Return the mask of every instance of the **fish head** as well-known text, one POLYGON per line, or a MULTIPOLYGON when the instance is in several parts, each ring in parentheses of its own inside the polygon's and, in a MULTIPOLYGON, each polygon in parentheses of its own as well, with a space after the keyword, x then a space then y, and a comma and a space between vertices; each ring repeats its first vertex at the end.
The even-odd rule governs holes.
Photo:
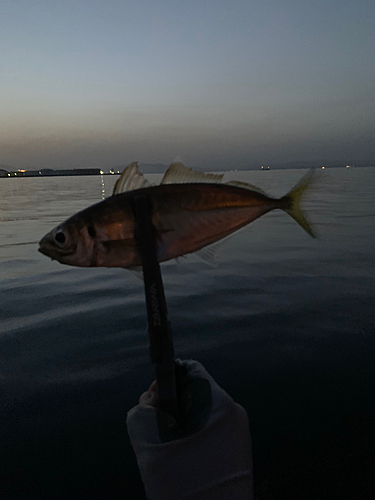
POLYGON ((75 215, 55 228, 44 236, 39 243, 39 252, 63 264, 82 267, 130 267, 140 265, 139 257, 136 251, 134 237, 134 222, 125 216, 124 211, 107 215, 101 220, 93 216, 92 210, 88 209, 75 215))
POLYGON ((63 264, 87 267, 91 265, 93 250, 93 245, 90 238, 86 236, 87 231, 81 231, 86 228, 80 227, 73 223, 69 220, 59 225, 44 236, 40 241, 38 251, 54 260, 56 260, 63 264))

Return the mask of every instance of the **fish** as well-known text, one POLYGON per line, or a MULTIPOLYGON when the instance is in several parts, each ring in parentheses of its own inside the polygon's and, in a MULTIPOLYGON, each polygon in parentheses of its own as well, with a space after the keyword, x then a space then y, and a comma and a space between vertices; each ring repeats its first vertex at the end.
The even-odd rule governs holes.
POLYGON ((180 163, 172 163, 168 169, 159 185, 153 185, 139 172, 137 162, 132 162, 124 171, 115 184, 112 196, 81 211, 60 224, 41 239, 39 243, 39 252, 66 265, 85 267, 117 267, 138 270, 142 263, 134 235, 136 226, 134 211, 134 201, 137 196, 146 195, 150 205, 152 223, 155 233, 157 258, 160 263, 194 253, 209 262, 215 262, 218 244, 239 230, 272 210, 279 209, 290 215, 310 236, 315 237, 313 229, 300 208, 300 200, 310 185, 313 177, 313 171, 308 172, 289 193, 280 198, 269 197, 264 191, 250 184, 234 181, 222 184, 223 174, 207 173, 194 171, 180 163))

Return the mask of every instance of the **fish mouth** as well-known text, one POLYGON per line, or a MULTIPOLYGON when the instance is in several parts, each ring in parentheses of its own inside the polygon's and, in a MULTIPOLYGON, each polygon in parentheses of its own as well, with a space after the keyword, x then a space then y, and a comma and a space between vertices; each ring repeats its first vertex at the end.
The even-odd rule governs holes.
POLYGON ((39 243, 38 251, 43 254, 49 257, 53 260, 57 260, 59 261, 63 258, 71 255, 75 253, 76 249, 76 244, 70 245, 66 248, 60 248, 55 245, 46 235, 39 243))

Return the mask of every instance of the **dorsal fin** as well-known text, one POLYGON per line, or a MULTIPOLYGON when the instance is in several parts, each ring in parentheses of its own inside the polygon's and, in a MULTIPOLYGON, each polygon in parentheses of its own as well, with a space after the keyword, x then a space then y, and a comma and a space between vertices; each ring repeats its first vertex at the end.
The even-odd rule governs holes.
POLYGON ((220 183, 222 179, 224 174, 207 173, 196 171, 192 171, 192 169, 185 166, 181 163, 172 163, 166 172, 160 184, 172 184, 195 183, 220 183))
POLYGON ((263 190, 251 184, 241 181, 229 181, 231 182, 227 182, 226 184, 242 188, 257 192, 266 196, 268 196, 263 190))
POLYGON ((134 190, 151 186, 151 185, 138 170, 138 166, 137 162, 134 162, 125 168, 120 177, 116 182, 113 191, 113 195, 119 194, 125 192, 134 190))

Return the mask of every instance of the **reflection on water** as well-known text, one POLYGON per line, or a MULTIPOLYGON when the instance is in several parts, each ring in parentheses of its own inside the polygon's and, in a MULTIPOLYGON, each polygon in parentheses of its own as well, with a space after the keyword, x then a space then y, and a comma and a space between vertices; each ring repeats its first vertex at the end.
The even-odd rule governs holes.
MULTIPOLYGON (((274 210, 228 241, 222 250, 220 266, 212 270, 192 256, 181 264, 165 263, 162 267, 177 356, 201 360, 221 385, 248 410, 252 430, 257 491, 267 491, 265 498, 336 498, 338 491, 356 498, 371 498, 358 494, 358 484, 373 485, 371 460, 356 443, 360 439, 371 444, 374 434, 374 276, 375 168, 321 170, 315 187, 304 206, 320 237, 313 241, 288 215, 274 210), (322 495, 329 470, 328 497, 322 495), (343 474, 351 465, 351 476, 343 474)), ((43 484, 48 498, 82 498, 82 490, 94 498, 142 498, 141 484, 124 425, 127 410, 133 406, 153 378, 149 361, 142 283, 125 270, 72 268, 53 262, 37 252, 37 241, 62 220, 102 199, 104 179, 106 195, 110 194, 117 176, 0 179, 0 236, 1 392, 2 468, 4 479, 0 488, 1 498, 41 498, 37 485, 43 484)), ((227 172, 224 180, 241 180, 255 184, 276 197, 287 193, 305 171, 227 172)), ((148 176, 155 183, 160 176, 148 176)))

